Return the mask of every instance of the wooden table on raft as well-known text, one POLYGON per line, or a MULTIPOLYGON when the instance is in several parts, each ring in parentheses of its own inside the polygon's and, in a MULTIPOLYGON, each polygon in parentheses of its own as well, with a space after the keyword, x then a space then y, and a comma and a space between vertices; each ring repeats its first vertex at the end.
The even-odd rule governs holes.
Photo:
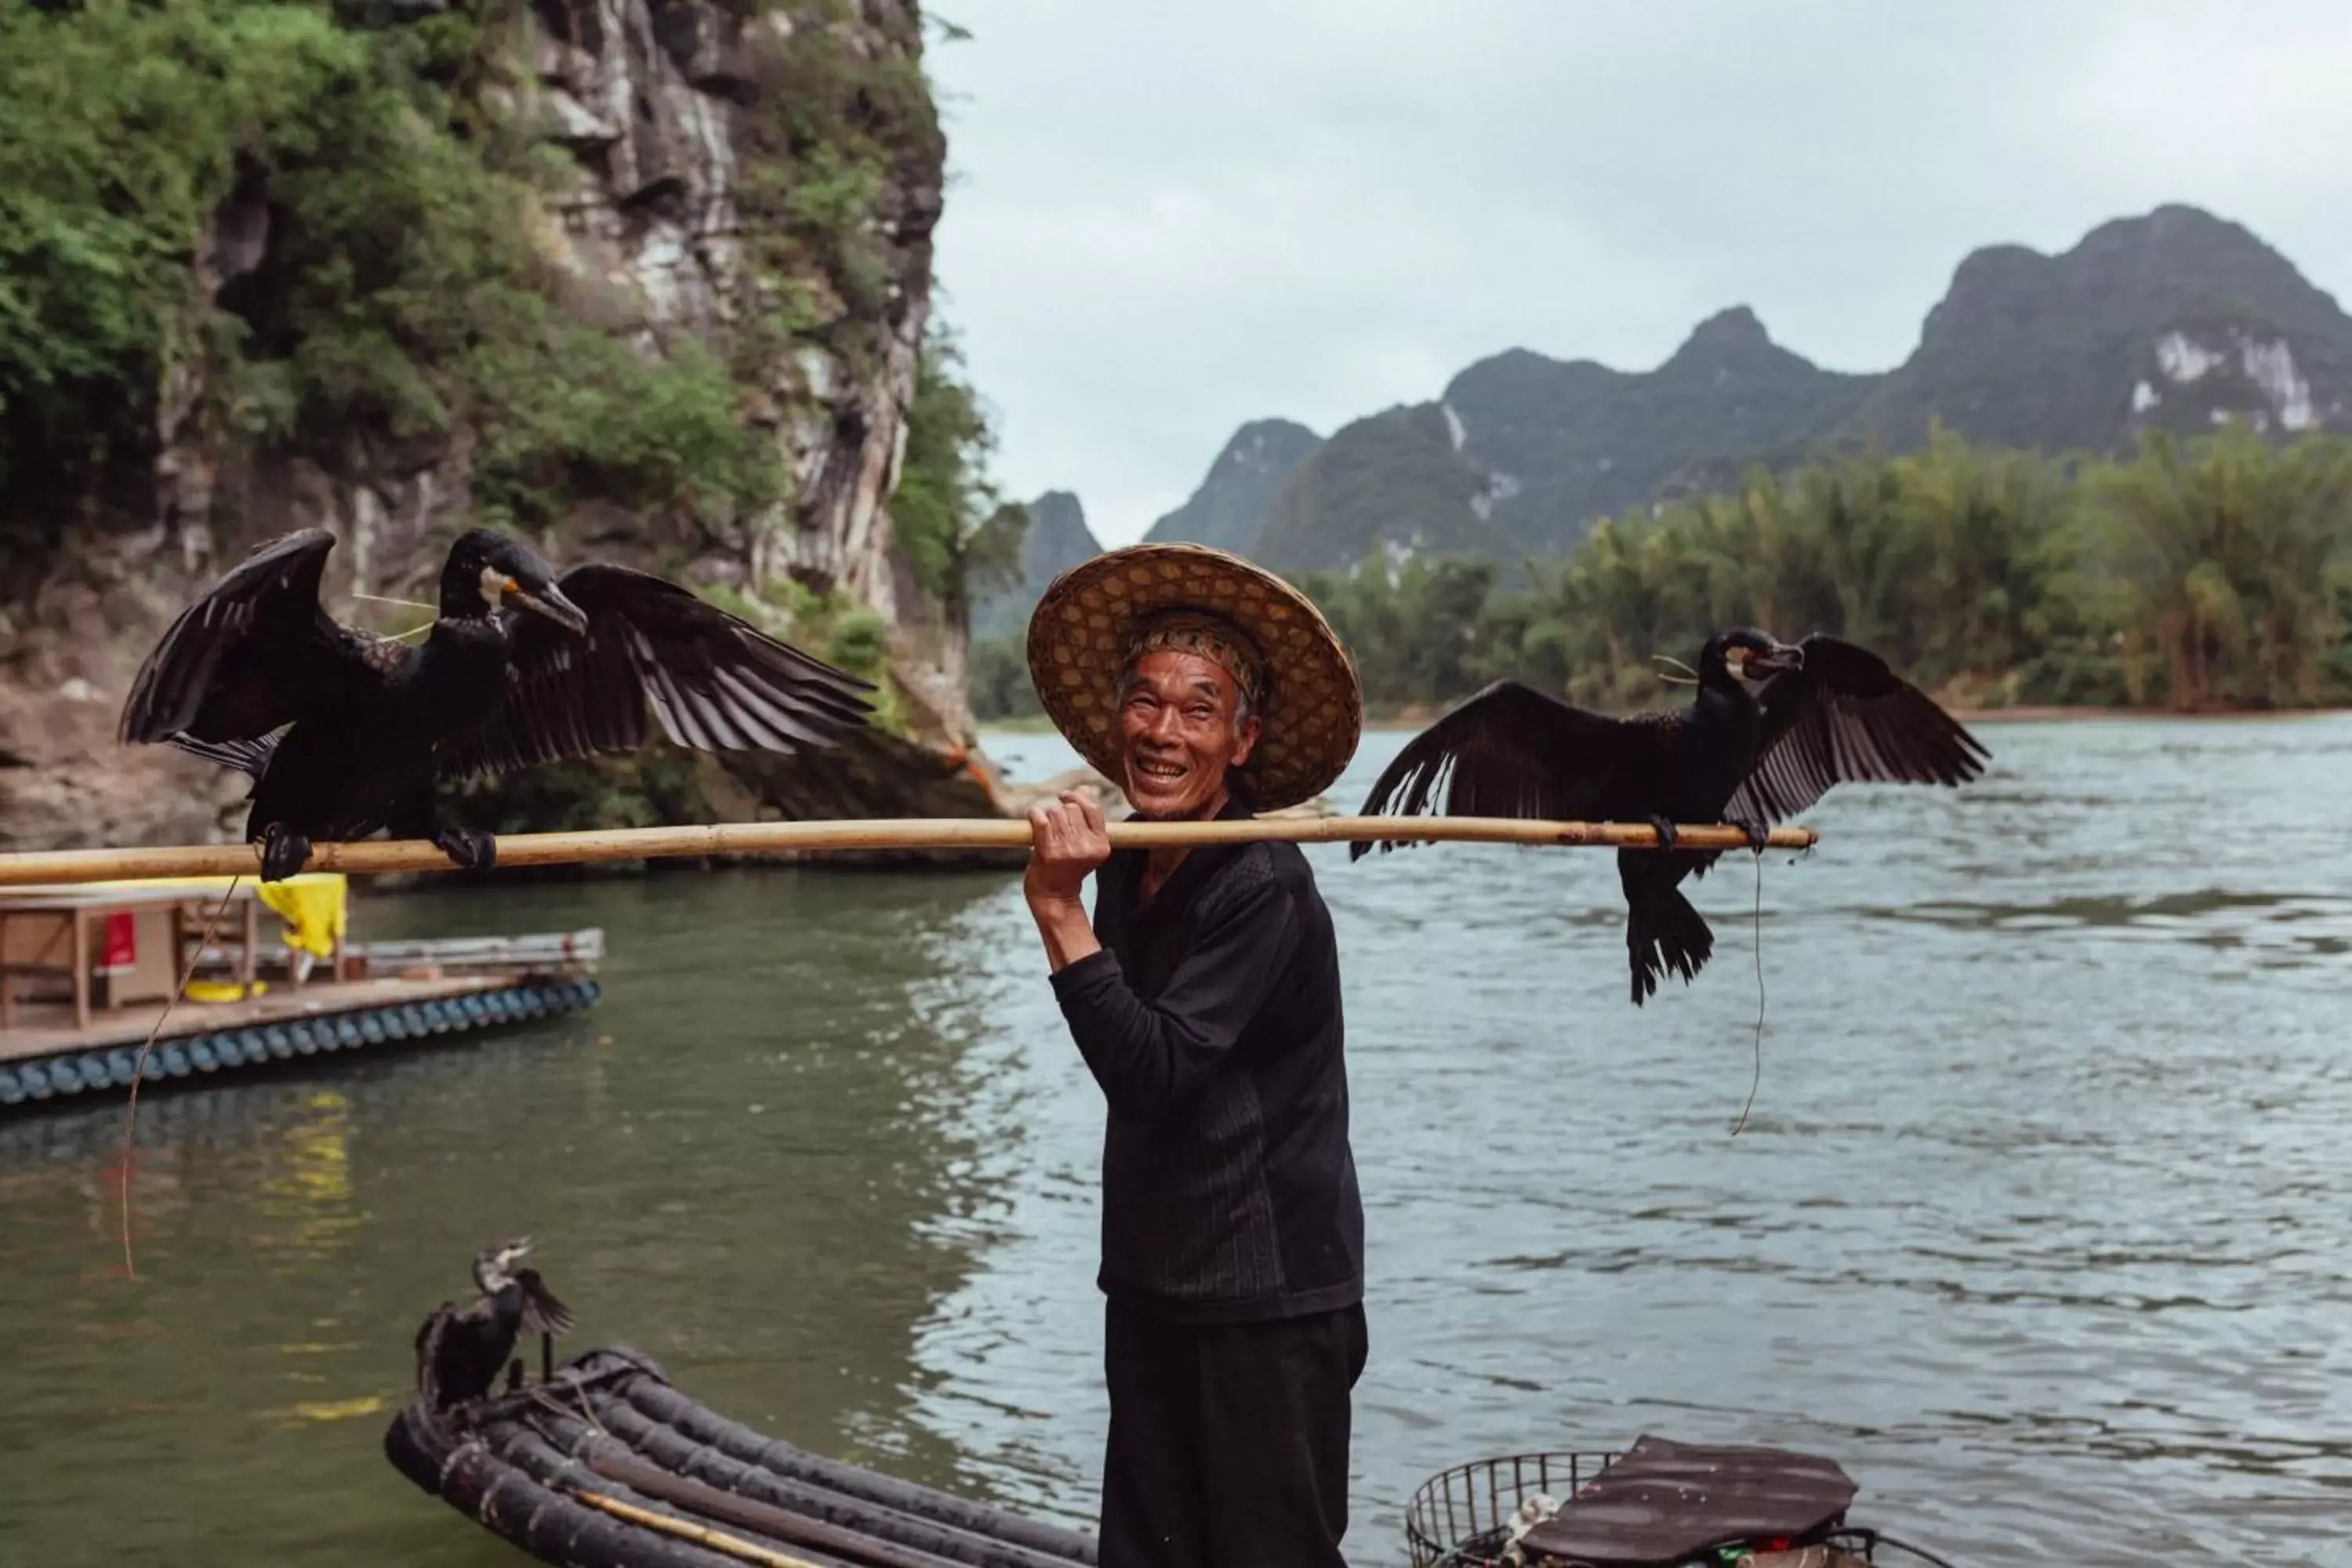
MULTIPOLYGON (((701 858, 866 849, 1028 848, 1032 833, 1026 820, 996 818, 915 818, 776 823, 740 823, 503 836, 496 840, 496 864, 505 868, 681 858, 701 858)), ((1113 847, 1156 847, 1279 840, 1294 842, 1478 842, 1544 847, 1655 848, 1657 835, 1649 825, 1468 817, 1265 817, 1198 822, 1119 822, 1108 825, 1113 847)), ((247 844, 0 854, 0 886, 127 879, 257 874, 258 849, 247 844)), ((445 872, 457 868, 437 847, 422 840, 373 840, 315 845, 305 869, 347 873, 445 872)), ((1741 830, 1718 824, 1677 826, 1681 848, 1735 851, 1748 847, 1741 830)), ((1768 847, 1804 850, 1818 842, 1812 829, 1783 826, 1770 830, 1768 847)))
MULTIPOLYGON (((70 966, 75 1028, 87 1032, 93 1017, 91 923, 107 916, 163 908, 171 911, 170 986, 177 986, 188 941, 201 936, 213 907, 222 904, 225 889, 211 887, 166 884, 138 889, 71 886, 19 886, 0 902, 0 1030, 15 1029, 17 1000, 14 981, 22 974, 53 974, 70 966), (12 962, 7 957, 7 933, 13 922, 52 921, 68 951, 60 961, 12 962)), ((239 983, 250 996, 257 964, 260 904, 257 889, 239 886, 227 898, 241 908, 239 983)), ((110 985, 105 1005, 111 1013, 123 1005, 119 987, 110 985)))

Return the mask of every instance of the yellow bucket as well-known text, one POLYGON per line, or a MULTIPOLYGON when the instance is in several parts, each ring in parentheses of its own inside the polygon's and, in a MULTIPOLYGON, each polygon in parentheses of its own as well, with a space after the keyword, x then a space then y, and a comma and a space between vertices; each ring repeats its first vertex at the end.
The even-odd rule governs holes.
MULTIPOLYGON (((185 996, 192 1001, 205 1003, 227 1003, 244 1000, 247 994, 246 987, 237 983, 205 980, 190 981, 185 987, 185 996)), ((251 994, 257 996, 267 993, 268 986, 267 982, 256 980, 251 988, 251 994)))

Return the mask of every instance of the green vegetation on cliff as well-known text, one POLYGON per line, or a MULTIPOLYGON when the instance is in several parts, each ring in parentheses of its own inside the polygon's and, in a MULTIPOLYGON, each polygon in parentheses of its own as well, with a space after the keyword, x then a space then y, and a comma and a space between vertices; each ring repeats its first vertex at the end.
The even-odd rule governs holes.
POLYGON ((87 0, 79 5, 0 7, 0 540, 37 550, 65 520, 93 504, 144 516, 141 489, 164 420, 184 437, 312 457, 340 473, 408 445, 472 432, 474 501, 483 518, 540 526, 588 496, 687 520, 767 506, 784 482, 776 455, 739 420, 740 392, 722 363, 691 347, 652 360, 563 310, 555 270, 536 247, 548 150, 484 105, 520 24, 515 0, 485 0, 380 30, 348 24, 328 5, 229 0, 87 0))
POLYGON ((928 83, 919 58, 843 47, 834 27, 852 8, 836 0, 724 0, 737 14, 783 13, 793 25, 779 38, 773 34, 744 89, 751 102, 737 133, 741 169, 736 194, 748 264, 755 279, 753 309, 737 337, 737 360, 747 380, 756 381, 803 342, 821 342, 856 374, 867 374, 879 363, 904 301, 895 299, 891 246, 901 237, 905 190, 936 180, 944 143, 928 83))
MULTIPOLYGON (((1531 565, 1532 587, 1500 593, 1491 563, 1423 559, 1300 579, 1349 645, 1375 710, 1436 707, 1507 676, 1596 706, 1639 709, 1675 700, 1659 683, 1653 653, 1689 659, 1713 630, 1749 623, 1792 638, 1818 629, 1868 644, 1914 680, 1962 704, 2142 706, 2183 710, 2297 708, 2352 701, 2352 439, 2315 436, 2283 447, 2235 428, 2191 442, 2151 433, 2130 460, 2056 462, 2027 454, 1979 448, 1942 431, 1916 456, 1822 461, 1782 479, 1759 469, 1739 489, 1601 524, 1556 570, 1531 565)), ((1024 672, 994 647, 975 651, 975 703, 992 718, 1034 711, 1024 672)))
POLYGON ((1019 582, 1026 509, 1004 500, 987 475, 995 437, 974 390, 965 379, 960 349, 946 329, 934 325, 926 341, 908 416, 906 452, 890 508, 894 528, 917 583, 940 604, 953 625, 963 626, 976 599, 1019 582))
MULTIPOLYGON (((739 153, 744 310, 726 343, 666 342, 656 356, 619 334, 631 321, 559 266, 565 242, 550 204, 578 171, 532 118, 524 0, 467 0, 427 15, 315 0, 82 0, 78 4, 0 5, 0 552, 38 552, 68 519, 95 508, 145 519, 161 425, 180 439, 309 457, 345 478, 457 437, 471 443, 472 510, 480 520, 541 529, 592 498, 647 517, 654 545, 772 507, 790 483, 772 436, 746 419, 797 346, 821 345, 856 375, 871 374, 903 315, 888 247, 908 238, 905 188, 936 184, 941 139, 919 58, 845 47, 823 5, 743 4, 735 9, 804 12, 747 56, 739 153)), ((985 443, 945 342, 926 353, 929 450, 909 456, 914 479, 952 471, 942 453, 985 443)), ((915 497, 908 533, 925 587, 945 590, 964 553, 959 492, 915 497)))
MULTIPOLYGON (((646 752, 463 790, 465 815, 502 829, 895 805, 914 809, 937 762, 906 734, 955 716, 891 679, 892 665, 951 667, 968 604, 1017 563, 1022 516, 989 485, 990 423, 930 300, 931 230, 940 214, 944 144, 925 68, 920 5, 817 0, 0 0, 0 610, 73 572, 64 542, 182 522, 232 554, 261 531, 318 521, 346 531, 359 588, 414 594, 454 531, 480 522, 530 531, 562 560, 585 550, 656 569, 879 687, 877 729, 820 767, 646 752), (893 585, 899 626, 866 605, 893 585)), ((91 557, 133 563, 160 586, 174 568, 136 546, 91 557)), ((124 594, 126 639, 149 605, 124 594)))

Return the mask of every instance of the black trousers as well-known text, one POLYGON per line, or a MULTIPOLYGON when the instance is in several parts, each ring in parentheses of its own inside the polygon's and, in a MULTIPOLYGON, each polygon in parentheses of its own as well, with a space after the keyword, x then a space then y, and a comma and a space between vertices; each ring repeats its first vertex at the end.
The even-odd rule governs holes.
POLYGON ((1163 1322, 1114 1302, 1107 1310, 1106 1366, 1110 1408, 1099 1539, 1099 1568, 1345 1568, 1339 1544, 1346 1530, 1351 1392, 1365 1364, 1369 1340, 1362 1306, 1286 1320, 1237 1324, 1190 1325, 1163 1322))

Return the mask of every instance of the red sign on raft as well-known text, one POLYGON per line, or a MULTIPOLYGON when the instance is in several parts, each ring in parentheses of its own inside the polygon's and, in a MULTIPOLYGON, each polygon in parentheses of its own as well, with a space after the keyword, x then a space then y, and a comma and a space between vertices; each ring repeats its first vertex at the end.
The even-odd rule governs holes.
POLYGON ((136 967, 135 923, 133 914, 128 910, 106 914, 100 971, 108 973, 129 972, 136 967))

